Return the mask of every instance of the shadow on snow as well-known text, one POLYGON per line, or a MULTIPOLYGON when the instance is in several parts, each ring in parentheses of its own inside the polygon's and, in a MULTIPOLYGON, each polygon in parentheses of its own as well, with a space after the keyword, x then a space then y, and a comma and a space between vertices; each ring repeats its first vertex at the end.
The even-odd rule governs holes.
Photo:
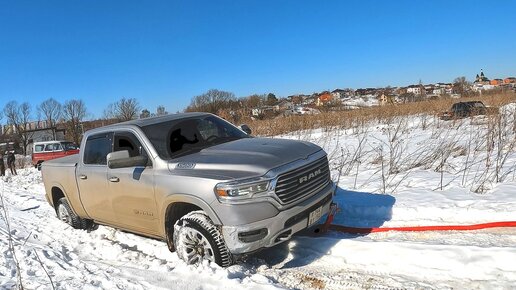
MULTIPOLYGON (((284 269, 303 266, 309 264, 314 261, 327 254, 332 247, 342 239, 350 239, 369 234, 349 234, 330 232, 320 236, 313 236, 314 227, 301 232, 295 235, 291 241, 282 243, 269 249, 265 249, 252 256, 263 261, 270 267, 279 267, 284 269)), ((392 208, 396 201, 394 196, 386 194, 377 194, 365 192, 351 191, 338 187, 333 200, 337 203, 339 209, 334 217, 333 224, 354 227, 367 228, 380 227, 387 221, 391 220, 392 216, 392 208)), ((327 217, 323 217, 320 222, 323 224, 327 217)))

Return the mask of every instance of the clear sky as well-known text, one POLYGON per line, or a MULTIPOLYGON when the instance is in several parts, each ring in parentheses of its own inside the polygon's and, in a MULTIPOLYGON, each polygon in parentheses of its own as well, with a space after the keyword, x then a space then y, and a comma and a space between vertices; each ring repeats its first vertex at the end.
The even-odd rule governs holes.
POLYGON ((137 98, 142 106, 152 111, 161 103, 171 112, 184 109, 192 97, 213 88, 234 92, 238 96, 272 92, 279 96, 349 87, 353 88, 406 85, 422 81, 426 83, 443 81, 450 82, 456 77, 465 75, 470 81, 482 67, 488 78, 500 78, 516 75, 516 1, 379 1, 283 1, 279 0, 205 1, 91 1, 43 1, 0 1, 0 109, 10 100, 28 101, 35 106, 50 96, 62 102, 71 98, 83 98, 92 117, 100 116, 106 106, 122 97, 137 98))

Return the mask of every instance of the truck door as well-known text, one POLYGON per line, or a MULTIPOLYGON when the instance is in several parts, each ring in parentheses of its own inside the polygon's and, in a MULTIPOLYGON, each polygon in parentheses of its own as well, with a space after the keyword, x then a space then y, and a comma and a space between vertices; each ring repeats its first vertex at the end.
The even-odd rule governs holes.
POLYGON ((89 136, 86 141, 84 151, 82 155, 82 159, 77 169, 77 181, 81 200, 84 207, 89 216, 95 220, 111 224, 114 219, 114 215, 111 205, 107 177, 107 156, 112 150, 113 132, 102 133, 89 136))
MULTIPOLYGON (((148 166, 132 167, 112 169, 108 167, 108 175, 111 203, 115 216, 117 224, 124 228, 131 229, 152 234, 158 234, 159 230, 159 222, 157 209, 154 192, 154 177, 151 162, 148 166)), ((141 156, 149 157, 148 151, 142 144, 134 132, 130 131, 115 131, 113 151, 128 150, 130 157, 141 156)))

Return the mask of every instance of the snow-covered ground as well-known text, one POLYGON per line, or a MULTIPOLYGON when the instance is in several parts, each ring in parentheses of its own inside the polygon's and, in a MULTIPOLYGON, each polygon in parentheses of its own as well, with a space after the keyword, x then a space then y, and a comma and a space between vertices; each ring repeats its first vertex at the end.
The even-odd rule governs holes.
POLYGON ((367 95, 359 97, 342 99, 341 104, 348 109, 356 109, 360 108, 378 106, 379 104, 377 97, 373 95, 367 95))
MULTIPOLYGON (((33 169, 24 169, 16 176, 3 177, 0 187, 4 200, 3 207, 7 210, 10 229, 24 289, 52 289, 52 284, 59 289, 319 289, 451 289, 507 289, 516 287, 516 229, 504 228, 465 232, 390 232, 355 235, 332 232, 316 237, 305 235, 258 253, 226 269, 213 265, 187 266, 168 250, 164 242, 142 237, 103 226, 91 232, 74 230, 57 219, 53 210, 46 202, 40 173, 33 169)), ((338 190, 335 198, 340 208, 334 223, 350 226, 368 227, 470 224, 499 221, 516 221, 516 200, 515 105, 503 107, 500 122, 482 117, 445 123, 427 115, 397 118, 386 124, 371 124, 350 129, 331 128, 292 133, 281 137, 316 142, 328 152, 334 181, 338 181, 338 190)), ((0 289, 16 288, 17 280, 16 262, 8 243, 9 230, 5 219, 0 219, 0 289)))

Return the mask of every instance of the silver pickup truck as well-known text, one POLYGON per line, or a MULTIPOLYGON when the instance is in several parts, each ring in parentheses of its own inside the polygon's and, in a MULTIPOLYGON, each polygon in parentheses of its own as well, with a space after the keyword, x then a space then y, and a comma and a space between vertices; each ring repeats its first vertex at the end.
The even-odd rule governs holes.
POLYGON ((171 251, 176 251, 179 257, 191 265, 207 259, 222 266, 229 266, 240 256, 286 241, 295 233, 313 225, 328 211, 335 189, 331 180, 326 152, 310 142, 252 137, 247 133, 218 117, 208 113, 184 113, 136 120, 90 130, 84 134, 79 154, 42 163, 42 174, 48 202, 55 208, 58 218, 78 229, 90 229, 94 223, 112 226, 127 231, 164 240, 171 251))

